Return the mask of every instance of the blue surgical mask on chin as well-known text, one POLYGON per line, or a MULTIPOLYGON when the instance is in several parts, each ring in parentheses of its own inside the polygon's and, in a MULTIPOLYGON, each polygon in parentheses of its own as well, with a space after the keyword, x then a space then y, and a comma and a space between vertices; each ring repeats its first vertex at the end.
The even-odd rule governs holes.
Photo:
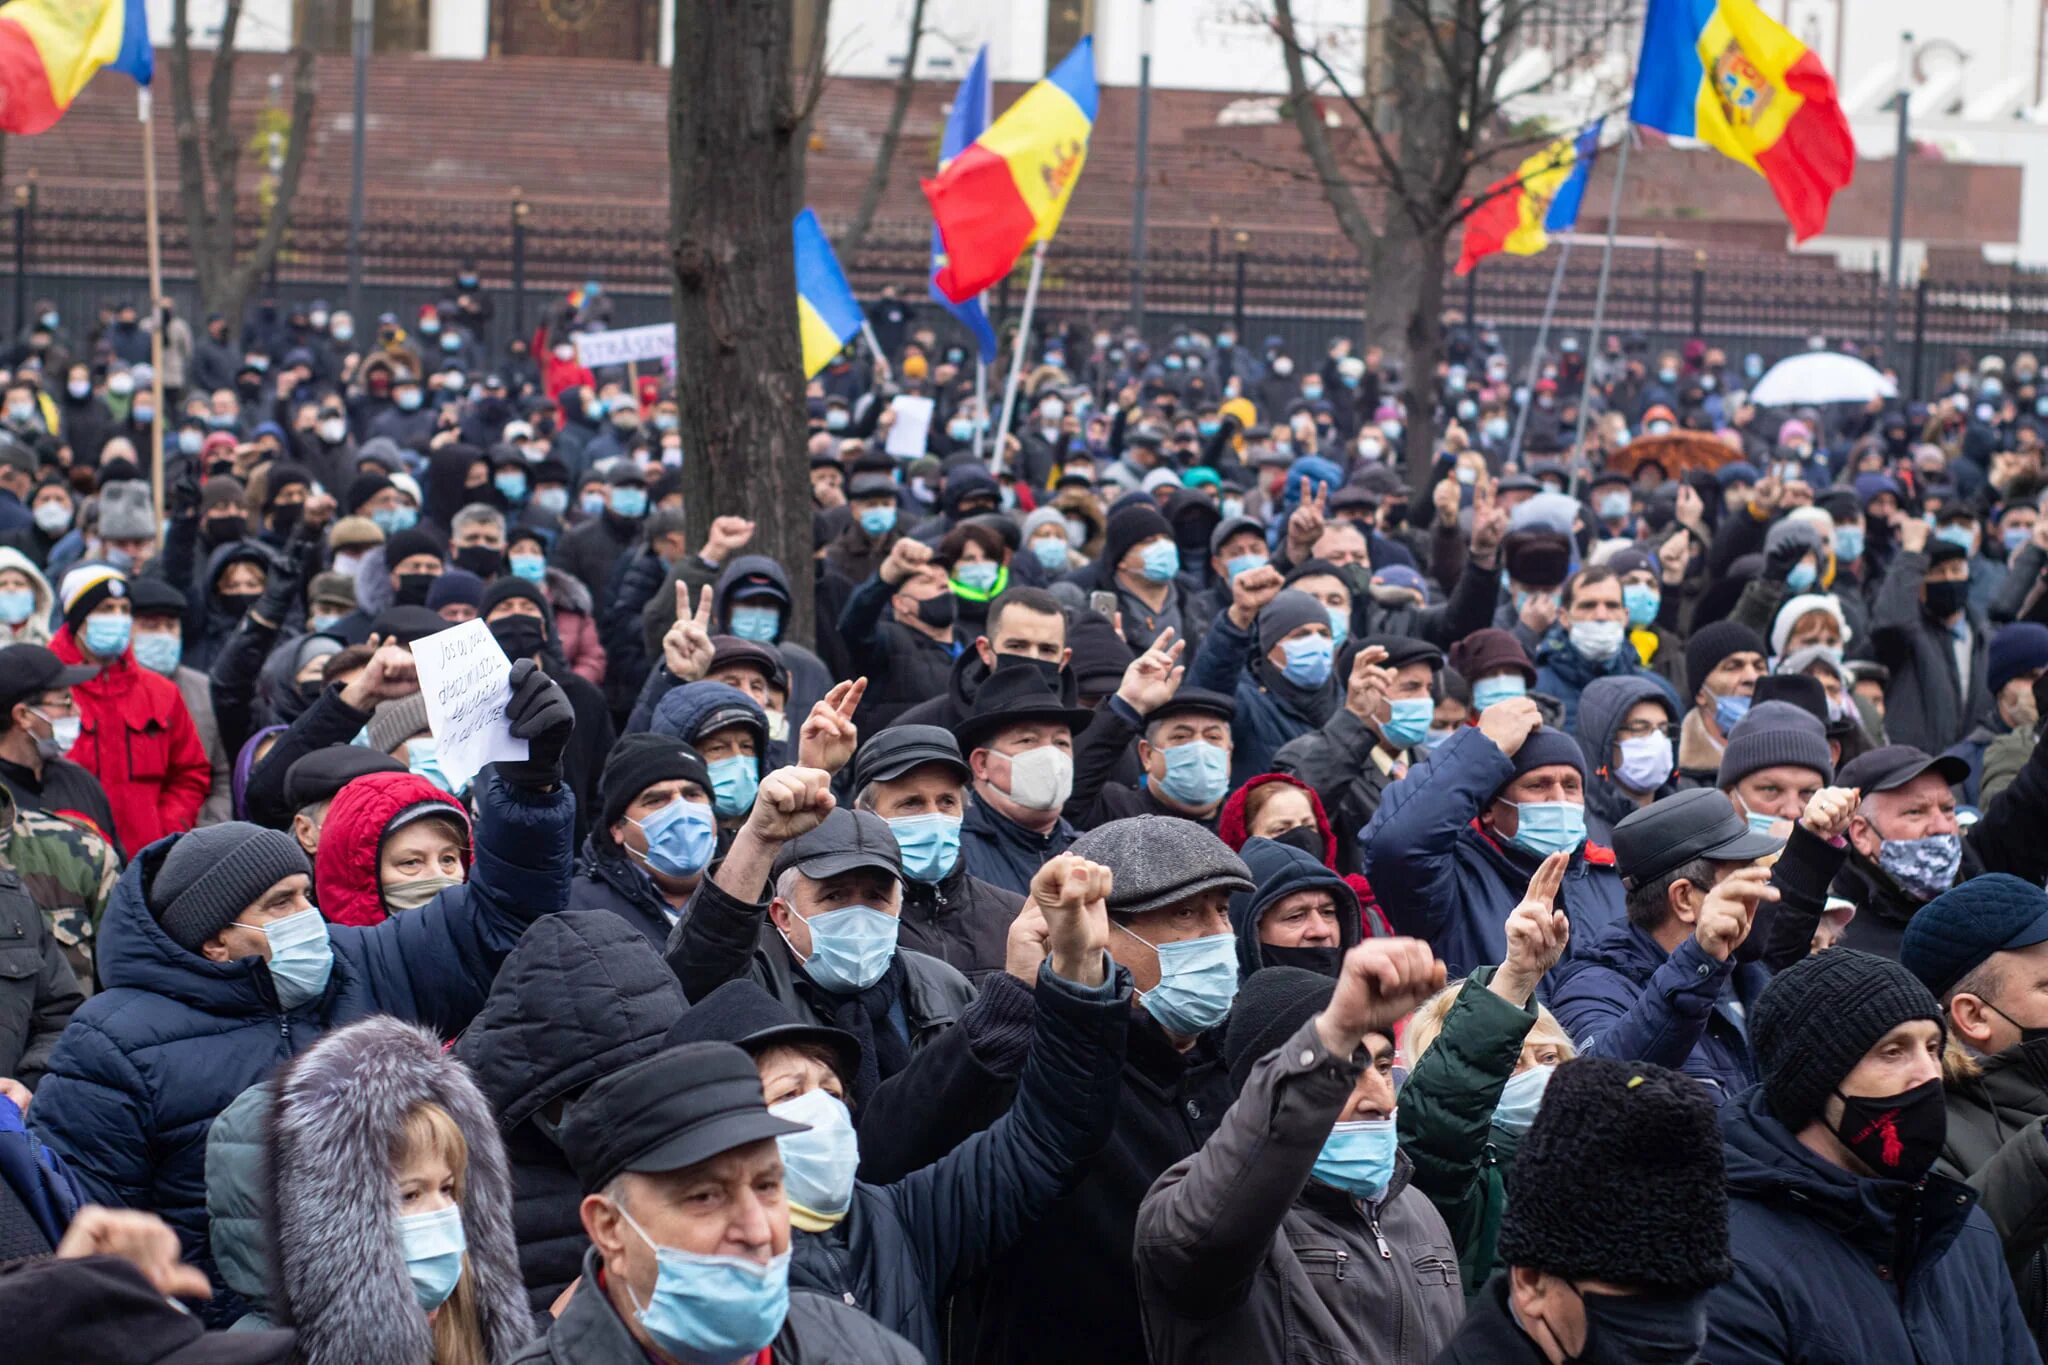
POLYGON ((1162 750, 1166 769, 1160 783, 1160 790, 1168 797, 1184 806, 1196 808, 1207 808, 1221 801, 1228 794, 1231 750, 1203 740, 1194 740, 1162 750))
POLYGON ((1194 1038, 1220 1025, 1227 1018, 1239 985, 1236 934, 1226 933, 1155 945, 1119 924, 1114 927, 1152 948, 1159 961, 1160 983, 1139 998, 1147 1013, 1168 1033, 1183 1038, 1194 1038))
POLYGON ((620 1216, 655 1254, 659 1274, 646 1306, 628 1285, 635 1318, 660 1350, 688 1365, 723 1365, 755 1355, 779 1334, 788 1312, 788 1251, 763 1264, 743 1257, 698 1254, 657 1244, 621 1206, 620 1216))
POLYGON ((1556 1068, 1550 1064, 1528 1068, 1511 1076, 1504 1087, 1493 1116, 1493 1124, 1517 1136, 1526 1134, 1537 1113, 1549 1081, 1556 1068))
POLYGON ((310 909, 260 925, 244 925, 261 931, 270 949, 267 965, 281 1008, 289 1010, 324 993, 331 973, 334 958, 326 924, 318 909, 310 909))
POLYGON ((460 1206, 455 1204, 423 1214, 401 1215, 396 1219, 399 1244, 418 1305, 430 1313, 446 1301, 461 1278, 466 1241, 460 1206))
POLYGON ((1577 849, 1586 837, 1585 806, 1570 802, 1523 802, 1515 805, 1518 815, 1516 832, 1509 837, 1513 844, 1540 857, 1577 849))
POLYGON ((1428 697, 1391 699, 1388 704, 1391 712, 1390 718, 1380 723, 1381 734, 1392 744, 1400 748, 1409 748, 1423 741, 1434 718, 1434 702, 1428 697))
POLYGON ((870 906, 856 905, 811 916, 806 922, 811 936, 812 952, 804 961, 804 969, 816 985, 833 994, 857 994, 874 985, 886 973, 897 949, 899 926, 898 918, 870 906))
POLYGON ((746 814, 754 803, 759 783, 759 765, 756 756, 739 754, 709 763, 707 769, 714 791, 714 809, 720 817, 733 818, 746 814))
POLYGON ((913 880, 929 884, 938 883, 950 875, 959 860, 961 818, 934 813, 894 818, 887 821, 897 839, 905 875, 913 880))
POLYGON ((1321 1183, 1340 1190, 1361 1202, 1370 1202, 1382 1196, 1390 1183, 1398 1145, 1395 1118, 1390 1118, 1336 1123, 1312 1166, 1311 1177, 1321 1183))
POLYGON ((717 830, 711 807, 701 802, 693 802, 677 797, 642 821, 632 821, 643 831, 648 846, 643 858, 655 870, 674 877, 689 877, 700 873, 710 860, 716 846, 717 830))

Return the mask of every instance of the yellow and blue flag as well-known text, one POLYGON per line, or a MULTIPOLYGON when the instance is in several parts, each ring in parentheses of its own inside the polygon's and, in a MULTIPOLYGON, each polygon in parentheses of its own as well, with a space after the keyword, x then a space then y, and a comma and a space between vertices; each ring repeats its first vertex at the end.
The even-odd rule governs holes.
POLYGON ((805 378, 816 375, 861 328, 864 316, 813 210, 806 208, 794 219, 793 232, 799 318, 805 378))

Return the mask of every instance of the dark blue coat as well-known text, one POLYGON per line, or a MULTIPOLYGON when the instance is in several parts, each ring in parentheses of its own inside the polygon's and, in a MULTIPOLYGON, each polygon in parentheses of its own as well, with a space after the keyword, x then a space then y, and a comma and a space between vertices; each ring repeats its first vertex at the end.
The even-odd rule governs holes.
POLYGON ((164 932, 146 906, 144 889, 180 834, 158 840, 128 865, 110 900, 99 935, 97 965, 104 988, 79 1009, 58 1044, 31 1111, 34 1130, 63 1159, 93 1202, 156 1211, 179 1232, 184 1260, 214 1274, 205 1204, 205 1146, 212 1120, 240 1093, 319 1040, 327 1032, 372 1014, 388 1013, 455 1036, 483 1004, 499 965, 531 922, 566 905, 571 870, 574 798, 565 786, 540 794, 491 778, 481 783, 474 856, 467 884, 369 928, 329 923, 335 963, 324 995, 288 1011, 281 1011, 266 963, 255 956, 217 964, 181 947, 164 932))
MULTIPOLYGON (((1514 775, 1514 763, 1476 726, 1460 729, 1383 793, 1379 808, 1359 836, 1364 874, 1397 933, 1427 939, 1454 979, 1477 967, 1502 961, 1506 951, 1504 925, 1542 861, 1531 853, 1496 841, 1475 823, 1482 810, 1514 775)), ((1587 843, 1571 856, 1561 893, 1575 951, 1624 917, 1624 895, 1610 849, 1587 843)))
POLYGON ((1646 667, 1626 637, 1613 657, 1601 662, 1588 661, 1570 644, 1568 633, 1563 626, 1553 626, 1538 643, 1534 656, 1537 667, 1536 692, 1555 697, 1562 703, 1564 715, 1558 727, 1576 735, 1579 698, 1587 685, 1602 677, 1640 677, 1655 683, 1671 705, 1676 716, 1686 709, 1668 680, 1646 667))
POLYGON ((1718 1103, 1756 1081, 1755 1064, 1738 1011, 1751 1008, 1772 974, 1760 963, 1717 961, 1690 936, 1668 956, 1651 934, 1624 920, 1610 927, 1552 973, 1547 1002, 1581 1054, 1645 1062, 1683 1071, 1706 1083, 1718 1103))
POLYGON ((1234 789, 1252 777, 1273 770, 1273 756, 1290 740, 1321 728, 1341 699, 1342 680, 1335 671, 1318 693, 1306 694, 1286 683, 1270 680, 1264 658, 1257 656, 1253 636, 1239 629, 1226 613, 1216 617, 1194 657, 1183 685, 1236 697, 1236 715, 1231 727, 1234 747, 1230 781, 1234 789))
POLYGON ((2040 1359, 2021 1314, 1998 1235, 1968 1185, 1935 1173, 1921 1189, 1852 1175, 1813 1154, 1770 1112, 1760 1086, 1722 1108, 1730 1204, 1730 1244, 1736 1273, 1707 1298, 1708 1337, 1702 1359, 1720 1365, 2006 1365, 2040 1359), (1902 1250, 1896 1216, 1903 1203, 1917 1204, 1918 1235, 1902 1250))
POLYGON ((970 877, 1020 896, 1029 896, 1032 879, 1044 863, 1066 851, 1079 834, 1063 816, 1048 834, 1042 836, 1025 829, 978 799, 970 802, 961 822, 961 861, 970 877))

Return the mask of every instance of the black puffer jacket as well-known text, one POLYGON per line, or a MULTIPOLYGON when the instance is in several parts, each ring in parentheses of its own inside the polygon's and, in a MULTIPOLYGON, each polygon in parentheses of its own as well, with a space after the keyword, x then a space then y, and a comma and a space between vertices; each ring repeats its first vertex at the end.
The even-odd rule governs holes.
POLYGON ((594 829, 585 841, 568 897, 571 911, 601 911, 615 914, 642 934, 659 954, 663 950, 678 915, 661 897, 648 873, 631 862, 605 829, 594 829))
POLYGON ((945 878, 935 884, 906 879, 899 923, 900 946, 948 963, 978 985, 984 977, 1004 967, 1009 927, 1023 906, 1023 896, 967 875, 963 856, 945 878))
POLYGON ((586 1242, 578 1211, 583 1191, 559 1147, 534 1121, 559 1100, 572 1097, 598 1078, 660 1050, 667 1030, 681 1017, 686 1004, 676 979, 638 930, 613 913, 570 911, 540 919, 505 960, 482 1010, 456 1043, 457 1057, 470 1067, 496 1114, 505 1141, 513 1179, 513 1217, 522 1275, 534 1310, 543 1312, 578 1274, 586 1242))

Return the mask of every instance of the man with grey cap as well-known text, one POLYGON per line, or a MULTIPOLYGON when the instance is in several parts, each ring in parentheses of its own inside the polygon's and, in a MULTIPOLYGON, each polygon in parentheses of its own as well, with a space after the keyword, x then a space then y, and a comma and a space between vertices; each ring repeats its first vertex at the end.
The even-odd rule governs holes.
POLYGON ((561 1145, 585 1192, 579 1213, 590 1244, 579 1280, 548 1334, 512 1358, 519 1365, 693 1365, 764 1358, 830 1365, 922 1365, 919 1352, 856 1309, 824 1295, 788 1289, 792 1228, 777 1138, 810 1130, 768 1111, 754 1062, 730 1042, 698 1042, 669 1048, 596 1080, 567 1110, 561 1126, 561 1145))
POLYGON ((968 805, 971 774, 952 733, 933 725, 898 725, 875 734, 855 753, 850 774, 855 809, 881 816, 897 840, 904 876, 899 935, 903 946, 948 963, 976 982, 1004 967, 1009 927, 1024 903, 1020 895, 970 875, 961 854, 961 828, 968 805))
POLYGON ((1909 745, 1890 745, 1868 751, 1842 766, 1839 784, 1859 791, 1862 800, 1846 832, 1850 848, 1833 886, 1834 894, 1855 904, 1859 911, 1849 931, 1848 946, 1897 960, 1905 928, 1919 909, 1952 886, 1984 871, 1969 841, 1963 840, 1953 786, 1967 779, 1968 764, 1956 755, 1933 755, 1909 745))
POLYGON ((1780 821, 1797 820, 1833 776, 1831 754, 1823 722, 1798 705, 1785 701, 1759 700, 1728 733, 1716 783, 1754 831, 1771 832, 1781 828, 1780 821))
POLYGON ((909 1066, 912 1054, 956 1023, 975 992, 962 973, 941 960, 898 947, 904 875, 901 851, 887 822, 875 813, 838 808, 823 769, 787 766, 763 777, 753 806, 716 873, 701 882, 668 941, 665 957, 693 1002, 730 980, 747 976, 806 1022, 841 1028, 858 1038, 863 1054, 854 1093, 864 1100, 881 1081, 909 1066))

